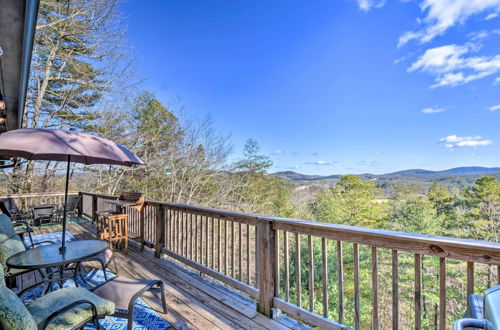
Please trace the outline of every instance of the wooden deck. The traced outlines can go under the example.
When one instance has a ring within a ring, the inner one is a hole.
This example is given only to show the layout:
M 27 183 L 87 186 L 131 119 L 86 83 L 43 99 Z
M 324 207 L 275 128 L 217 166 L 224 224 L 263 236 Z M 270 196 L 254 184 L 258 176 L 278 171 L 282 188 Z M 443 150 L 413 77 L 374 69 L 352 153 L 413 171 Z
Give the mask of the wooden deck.
M 213 281 L 183 267 L 164 257 L 160 258 L 155 258 L 152 252 L 147 249 L 141 252 L 137 245 L 132 244 L 129 248 L 129 253 L 125 254 L 120 251 L 115 251 L 118 275 L 127 277 L 144 278 L 155 278 L 164 280 L 167 300 L 168 314 L 159 313 L 172 325 L 171 329 L 274 329 L 307 328 L 307 327 L 289 318 L 281 316 L 273 320 L 257 312 L 255 302 Z M 95 239 L 95 226 L 89 222 L 69 225 L 67 230 L 79 239 Z M 144 300 L 157 311 L 161 310 L 159 297 L 154 294 L 149 293 L 144 295 Z M 34 234 L 61 231 L 60 225 L 45 227 Z M 112 265 L 110 270 L 115 271 Z

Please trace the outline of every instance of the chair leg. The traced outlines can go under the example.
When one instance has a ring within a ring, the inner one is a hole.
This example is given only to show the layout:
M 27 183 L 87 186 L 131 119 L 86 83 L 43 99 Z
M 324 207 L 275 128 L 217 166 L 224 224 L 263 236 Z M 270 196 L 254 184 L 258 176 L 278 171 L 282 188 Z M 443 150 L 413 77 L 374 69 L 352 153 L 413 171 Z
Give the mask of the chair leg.
M 158 283 L 159 283 L 161 297 L 163 312 L 165 314 L 167 314 L 166 297 L 165 299 L 164 285 L 163 281 L 159 281 Z
M 106 266 L 102 261 L 101 263 L 101 267 L 104 275 L 105 281 L 109 281 L 108 280 L 106 269 Z
M 116 259 L 114 255 L 112 258 L 114 266 L 116 276 L 117 274 L 118 276 L 118 269 L 116 263 Z
M 132 330 L 133 328 L 133 322 L 134 310 L 135 300 L 134 303 L 131 308 L 130 306 L 129 308 L 127 316 L 127 322 L 128 320 L 127 326 L 127 330 Z
M 97 330 L 100 330 L 101 328 L 100 324 L 97 318 L 95 317 L 93 317 L 93 322 Z
M 32 232 L 28 231 L 28 236 L 32 247 L 34 244 L 31 233 Z

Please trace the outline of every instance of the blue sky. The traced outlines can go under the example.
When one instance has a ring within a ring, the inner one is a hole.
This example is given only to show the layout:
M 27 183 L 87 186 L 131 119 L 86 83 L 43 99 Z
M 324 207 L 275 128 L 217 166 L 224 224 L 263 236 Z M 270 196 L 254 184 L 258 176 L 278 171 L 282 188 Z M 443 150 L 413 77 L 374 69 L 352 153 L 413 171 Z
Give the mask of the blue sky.
M 136 50 L 140 75 L 146 77 L 142 87 L 152 90 L 166 105 L 177 99 L 187 114 L 201 118 L 211 115 L 217 128 L 231 136 L 235 157 L 240 156 L 246 139 L 254 137 L 274 162 L 273 171 L 291 170 L 311 174 L 356 173 L 382 173 L 411 168 L 440 169 L 467 165 L 500 166 L 500 0 L 391 0 L 237 1 L 233 0 L 189 1 L 130 0 L 122 6 L 128 18 L 128 41 Z

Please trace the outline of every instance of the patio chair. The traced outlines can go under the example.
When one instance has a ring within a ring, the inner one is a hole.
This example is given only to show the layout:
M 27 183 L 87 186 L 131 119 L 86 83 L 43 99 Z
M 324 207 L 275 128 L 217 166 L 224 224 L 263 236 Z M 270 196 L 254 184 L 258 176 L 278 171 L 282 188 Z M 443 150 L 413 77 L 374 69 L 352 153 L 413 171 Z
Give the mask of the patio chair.
M 10 290 L 5 284 L 3 273 L 3 269 L 0 265 L 0 328 L 5 329 L 23 329 L 27 330 L 48 329 L 76 329 L 80 328 L 88 322 L 92 321 L 97 329 L 101 329 L 97 319 L 113 314 L 115 310 L 115 306 L 113 302 L 101 298 L 86 289 L 77 287 L 71 288 L 65 288 L 54 291 L 40 297 L 24 305 L 20 297 Z M 37 285 L 45 284 L 54 280 L 48 280 Z
M 30 246 L 26 247 L 24 243 L 17 234 L 8 216 L 4 214 L 0 214 L 0 265 L 5 268 L 4 276 L 9 286 L 13 286 L 15 283 L 14 281 L 16 277 L 33 271 L 34 270 L 10 269 L 6 267 L 6 262 L 9 257 L 15 254 L 26 250 L 40 244 L 55 243 L 51 241 L 43 241 L 35 243 Z
M 34 226 L 36 226 L 40 227 L 44 224 L 48 224 L 53 223 L 53 220 L 56 213 L 56 205 L 42 205 L 40 206 L 34 206 L 33 209 L 33 222 Z
M 127 329 L 131 330 L 133 325 L 134 306 L 137 299 L 144 293 L 148 291 L 159 291 L 161 297 L 163 313 L 167 313 L 165 293 L 164 292 L 164 284 L 162 280 L 140 279 L 134 279 L 117 276 L 109 280 L 107 279 L 106 270 L 115 259 L 112 249 L 108 249 L 97 256 L 85 261 L 97 261 L 101 264 L 106 281 L 90 289 L 95 294 L 104 299 L 109 300 L 115 303 L 116 308 L 114 316 L 125 317 L 128 319 Z M 117 272 L 116 265 L 114 262 L 115 272 Z M 81 275 L 83 280 L 89 284 Z
M 0 210 L 5 214 L 11 218 L 13 222 L 24 221 L 28 222 L 32 219 L 32 214 L 28 212 L 22 212 L 17 206 L 14 198 L 1 198 L 0 201 Z
M 72 196 L 68 196 L 67 207 L 67 217 L 76 217 L 77 212 L 79 205 L 81 197 L 80 195 L 70 195 Z M 64 205 L 63 205 L 56 211 L 57 218 L 61 218 L 63 216 L 64 210 Z

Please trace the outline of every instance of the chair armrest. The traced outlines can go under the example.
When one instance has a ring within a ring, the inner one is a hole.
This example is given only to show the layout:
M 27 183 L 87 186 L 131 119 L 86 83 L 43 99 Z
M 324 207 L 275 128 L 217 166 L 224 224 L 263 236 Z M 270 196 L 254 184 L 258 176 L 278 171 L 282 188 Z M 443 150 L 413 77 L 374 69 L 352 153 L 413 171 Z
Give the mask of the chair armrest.
M 24 221 L 19 220 L 21 221 L 15 221 L 15 223 L 13 223 L 13 227 L 22 226 L 27 226 L 25 227 L 30 228 L 30 224 L 29 226 L 28 222 Z
M 53 319 L 62 314 L 72 309 L 77 306 L 84 304 L 88 304 L 91 306 L 92 312 L 92 317 L 93 319 L 97 319 L 98 314 L 97 313 L 97 309 L 96 307 L 91 301 L 87 300 L 78 300 L 68 305 L 53 313 L 45 320 L 44 321 L 39 328 L 42 329 L 46 329 L 47 327 Z
M 57 282 L 61 280 L 58 278 L 53 278 L 51 279 L 46 279 L 34 284 L 30 286 L 25 288 L 17 293 L 18 298 L 19 297 L 22 297 L 23 294 L 41 285 L 43 285 L 48 283 Z
M 456 330 L 463 330 L 470 327 L 482 329 L 495 329 L 495 328 L 491 322 L 485 319 L 481 320 L 469 318 L 463 318 L 456 321 L 455 321 L 453 329 Z

